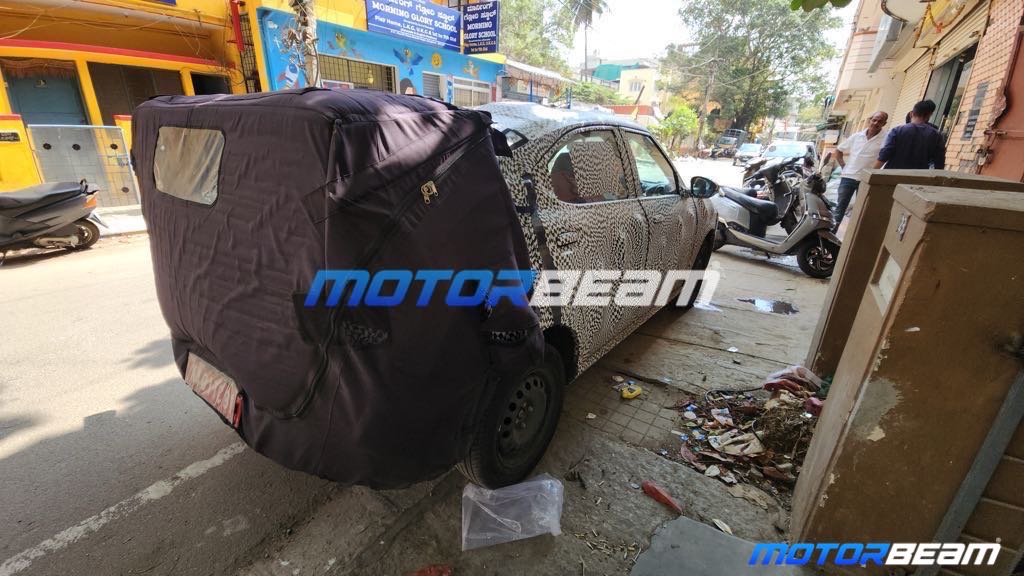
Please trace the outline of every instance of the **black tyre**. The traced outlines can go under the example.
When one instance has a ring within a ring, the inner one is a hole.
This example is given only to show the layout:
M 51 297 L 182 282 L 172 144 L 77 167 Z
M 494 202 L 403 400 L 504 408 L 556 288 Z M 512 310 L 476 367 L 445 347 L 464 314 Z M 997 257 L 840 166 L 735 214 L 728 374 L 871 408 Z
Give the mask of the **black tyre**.
M 798 265 L 803 272 L 812 278 L 827 278 L 832 275 L 838 256 L 840 247 L 833 243 L 815 236 L 809 239 L 802 244 L 797 254 Z
M 713 237 L 710 236 L 706 238 L 699 251 L 690 270 L 699 271 L 707 270 L 714 247 L 717 242 L 717 234 Z M 694 285 L 688 301 L 685 310 L 691 309 L 695 303 L 703 284 L 703 280 L 698 280 Z
M 100 237 L 100 232 L 97 226 L 92 222 L 86 219 L 82 219 L 75 222 L 76 232 L 80 243 L 68 249 L 75 250 L 87 249 L 93 246 L 97 242 Z
M 475 431 L 473 440 L 465 459 L 457 465 L 458 470 L 472 482 L 492 489 L 516 483 L 525 479 L 542 457 L 554 434 L 560 416 L 566 381 L 561 355 L 552 345 L 545 345 L 543 362 L 527 370 L 519 377 L 498 383 L 491 402 L 485 409 Z
M 725 245 L 726 245 L 725 225 L 719 222 L 717 226 L 714 234 L 714 238 L 712 246 L 712 251 L 717 251 Z

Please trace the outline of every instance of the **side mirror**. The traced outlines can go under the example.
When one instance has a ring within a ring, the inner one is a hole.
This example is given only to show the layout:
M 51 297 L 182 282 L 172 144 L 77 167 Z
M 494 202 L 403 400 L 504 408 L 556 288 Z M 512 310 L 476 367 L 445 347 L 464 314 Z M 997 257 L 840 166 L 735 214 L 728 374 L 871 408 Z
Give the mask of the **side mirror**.
M 694 197 L 701 198 L 710 198 L 718 193 L 719 187 L 716 183 L 706 177 L 697 176 L 691 179 L 691 192 Z

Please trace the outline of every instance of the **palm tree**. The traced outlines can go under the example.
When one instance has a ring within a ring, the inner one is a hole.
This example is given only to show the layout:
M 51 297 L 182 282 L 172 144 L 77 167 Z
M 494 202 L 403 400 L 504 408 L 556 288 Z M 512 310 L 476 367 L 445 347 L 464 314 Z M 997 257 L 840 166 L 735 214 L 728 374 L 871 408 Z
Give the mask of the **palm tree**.
M 568 0 L 567 6 L 569 9 L 572 17 L 573 29 L 576 30 L 582 26 L 584 30 L 584 69 L 587 68 L 589 59 L 588 46 L 588 30 L 592 23 L 595 16 L 603 14 L 608 7 L 605 0 Z

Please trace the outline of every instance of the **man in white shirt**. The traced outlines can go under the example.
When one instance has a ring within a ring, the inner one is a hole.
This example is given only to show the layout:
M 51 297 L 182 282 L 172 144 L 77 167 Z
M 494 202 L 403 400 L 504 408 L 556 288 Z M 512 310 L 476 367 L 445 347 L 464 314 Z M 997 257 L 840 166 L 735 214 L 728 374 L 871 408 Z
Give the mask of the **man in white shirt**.
M 853 134 L 837 147 L 835 157 L 838 165 L 842 167 L 841 178 L 838 188 L 838 201 L 834 218 L 836 231 L 844 218 L 849 205 L 860 184 L 860 174 L 863 169 L 872 167 L 885 140 L 885 135 L 882 130 L 888 121 L 888 113 L 879 111 L 873 114 L 869 119 L 867 129 Z

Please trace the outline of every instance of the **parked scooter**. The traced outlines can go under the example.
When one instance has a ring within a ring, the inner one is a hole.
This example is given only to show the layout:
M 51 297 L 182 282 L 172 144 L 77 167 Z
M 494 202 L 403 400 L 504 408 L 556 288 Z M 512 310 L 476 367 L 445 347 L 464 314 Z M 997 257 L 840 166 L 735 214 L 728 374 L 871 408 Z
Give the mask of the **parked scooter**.
M 753 189 L 738 189 L 718 185 L 709 179 L 698 177 L 693 186 L 711 186 L 719 193 L 711 198 L 719 216 L 714 248 L 718 249 L 727 244 L 746 247 L 762 251 L 769 255 L 796 255 L 800 269 L 810 277 L 825 278 L 832 275 L 842 241 L 832 233 L 833 216 L 824 199 L 825 183 L 818 173 L 810 173 L 796 190 L 792 188 L 786 174 L 786 163 L 780 162 L 762 168 L 759 172 L 764 178 L 772 201 L 757 198 Z M 767 234 L 767 228 L 779 224 L 787 232 L 786 236 Z
M 66 182 L 48 183 L 22 189 L 16 192 L 0 194 L 0 265 L 8 251 L 29 248 L 63 248 L 77 250 L 91 247 L 100 237 L 98 225 L 106 226 L 94 211 L 97 205 L 97 187 L 83 180 L 79 182 Z

